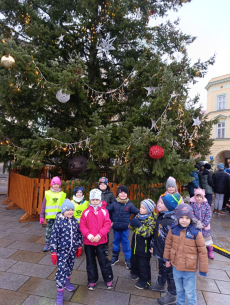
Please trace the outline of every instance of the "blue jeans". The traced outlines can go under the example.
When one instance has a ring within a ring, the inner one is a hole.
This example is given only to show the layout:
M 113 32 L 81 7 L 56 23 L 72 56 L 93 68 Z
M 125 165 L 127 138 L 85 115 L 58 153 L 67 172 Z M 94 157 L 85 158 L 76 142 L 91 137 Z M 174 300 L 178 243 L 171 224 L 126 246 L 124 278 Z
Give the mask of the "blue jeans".
M 212 194 L 206 194 L 205 196 L 208 202 L 208 203 L 210 206 L 211 208 L 212 202 Z
M 125 256 L 125 259 L 130 259 L 131 257 L 131 249 L 129 243 L 129 229 L 123 231 L 119 231 L 113 230 L 114 235 L 113 246 L 113 252 L 120 252 L 120 242 L 122 245 L 122 249 Z
M 196 283 L 196 272 L 182 271 L 178 271 L 174 266 L 173 268 L 173 275 L 176 287 L 177 297 L 177 304 L 180 305 L 185 305 L 187 299 L 187 305 L 195 305 L 197 304 Z

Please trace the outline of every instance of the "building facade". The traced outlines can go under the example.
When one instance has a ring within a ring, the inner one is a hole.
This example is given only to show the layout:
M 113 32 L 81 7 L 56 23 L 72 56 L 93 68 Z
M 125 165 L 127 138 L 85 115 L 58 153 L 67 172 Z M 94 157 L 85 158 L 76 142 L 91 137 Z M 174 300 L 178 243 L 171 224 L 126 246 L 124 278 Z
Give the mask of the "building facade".
M 214 159 L 214 168 L 220 163 L 224 163 L 226 167 L 230 167 L 230 74 L 221 76 L 211 79 L 205 88 L 207 91 L 207 114 L 209 119 L 213 119 L 218 117 L 219 121 L 212 129 L 212 136 L 214 139 L 214 143 L 211 149 L 211 155 L 207 159 L 208 162 L 210 159 Z

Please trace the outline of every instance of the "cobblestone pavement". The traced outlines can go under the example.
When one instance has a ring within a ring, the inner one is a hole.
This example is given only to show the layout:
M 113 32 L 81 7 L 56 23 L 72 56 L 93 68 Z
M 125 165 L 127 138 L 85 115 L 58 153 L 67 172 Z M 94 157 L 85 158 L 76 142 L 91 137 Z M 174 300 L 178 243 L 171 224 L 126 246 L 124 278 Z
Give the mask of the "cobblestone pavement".
M 19 218 L 25 213 L 21 210 L 5 210 L 6 206 L 1 204 L 5 197 L 0 195 L 0 305 L 50 305 L 55 304 L 56 290 L 54 279 L 56 268 L 50 261 L 50 255 L 42 252 L 43 246 L 45 242 L 45 228 L 41 227 L 38 222 L 30 223 L 19 223 Z M 158 304 L 157 299 L 160 295 L 160 293 L 147 290 L 139 290 L 134 287 L 134 283 L 130 278 L 130 272 L 125 268 L 124 261 L 124 256 L 120 254 L 120 262 L 113 267 L 114 277 L 114 288 L 111 292 L 107 290 L 101 276 L 98 283 L 97 288 L 93 291 L 87 290 L 87 280 L 85 256 L 83 252 L 83 256 L 75 260 L 74 270 L 70 281 L 76 286 L 76 290 L 72 292 L 65 291 L 65 300 L 64 305 L 77 305 L 81 304 L 94 305 L 153 305 Z M 207 278 L 198 276 L 197 283 L 198 305 L 209 305 L 230 304 L 230 259 L 215 253 L 215 260 L 209 260 L 209 272 Z M 230 214 L 223 216 L 218 216 L 214 215 L 212 222 L 212 234 L 215 244 L 230 251 Z M 151 258 L 152 274 L 152 282 L 154 283 L 157 277 L 157 264 L 155 258 Z M 111 254 L 112 233 L 110 239 L 110 252 Z

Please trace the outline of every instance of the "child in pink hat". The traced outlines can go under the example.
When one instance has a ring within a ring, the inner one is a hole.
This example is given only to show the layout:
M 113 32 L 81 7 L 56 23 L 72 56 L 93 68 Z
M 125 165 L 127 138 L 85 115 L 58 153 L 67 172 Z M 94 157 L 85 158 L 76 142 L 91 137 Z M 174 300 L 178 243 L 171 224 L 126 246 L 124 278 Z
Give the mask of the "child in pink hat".
M 194 189 L 194 195 L 195 196 L 190 199 L 192 210 L 193 208 L 194 219 L 197 223 L 197 228 L 198 226 L 201 230 L 202 228 L 202 233 L 208 253 L 208 255 L 210 259 L 214 259 L 213 249 L 212 245 L 213 243 L 211 235 L 211 230 L 210 226 L 212 215 L 211 209 L 205 197 L 205 190 L 200 188 L 196 188 L 198 189 Z
M 46 241 L 45 245 L 43 249 L 43 253 L 49 251 L 49 247 L 52 229 L 56 218 L 57 213 L 61 212 L 61 207 L 66 197 L 66 193 L 65 193 L 60 189 L 61 185 L 61 181 L 59 177 L 57 177 L 57 176 L 52 178 L 51 182 L 51 186 L 50 190 L 46 191 L 45 192 L 45 197 L 44 197 L 41 209 L 40 216 L 40 224 L 41 224 L 45 223 L 44 222 L 45 217 L 47 222 L 46 231 Z

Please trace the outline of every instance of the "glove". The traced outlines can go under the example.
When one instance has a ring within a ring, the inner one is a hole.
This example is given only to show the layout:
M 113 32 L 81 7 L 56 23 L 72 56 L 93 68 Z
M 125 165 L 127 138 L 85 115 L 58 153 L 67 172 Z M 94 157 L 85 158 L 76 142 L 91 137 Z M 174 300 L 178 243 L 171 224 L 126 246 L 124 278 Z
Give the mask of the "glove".
M 44 218 L 40 218 L 40 224 L 43 224 L 44 222 Z
M 52 252 L 51 255 L 51 261 L 55 266 L 57 263 L 57 253 L 56 252 Z
M 207 273 L 201 272 L 198 273 L 202 276 L 207 276 Z
M 76 252 L 76 257 L 79 258 L 81 256 L 82 252 L 82 247 L 81 246 L 79 247 L 78 248 Z

